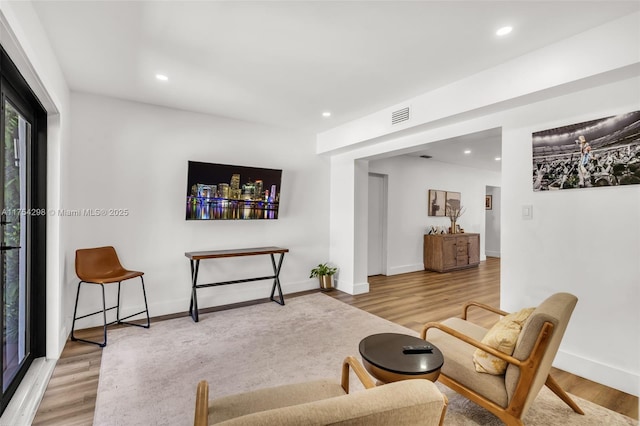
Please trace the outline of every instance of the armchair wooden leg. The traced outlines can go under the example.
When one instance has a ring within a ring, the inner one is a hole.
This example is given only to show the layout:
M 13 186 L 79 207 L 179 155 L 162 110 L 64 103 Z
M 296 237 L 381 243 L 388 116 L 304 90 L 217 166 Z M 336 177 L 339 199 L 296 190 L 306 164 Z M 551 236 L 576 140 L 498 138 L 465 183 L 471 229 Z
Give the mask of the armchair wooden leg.
M 443 394 L 442 396 L 444 400 L 444 405 L 439 423 L 439 426 L 443 426 L 448 405 L 448 398 Z
M 584 413 L 578 406 L 570 397 L 549 374 L 546 380 L 545 385 L 559 397 L 563 401 L 572 408 L 574 412 L 584 415 Z

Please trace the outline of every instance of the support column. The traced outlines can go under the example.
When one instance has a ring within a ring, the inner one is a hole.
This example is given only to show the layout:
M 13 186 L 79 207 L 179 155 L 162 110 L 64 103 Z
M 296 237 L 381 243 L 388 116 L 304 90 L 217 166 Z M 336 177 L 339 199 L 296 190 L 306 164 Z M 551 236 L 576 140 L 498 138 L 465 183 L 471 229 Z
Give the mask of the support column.
M 355 160 L 348 156 L 335 156 L 331 158 L 330 201 L 330 261 L 339 267 L 339 271 L 336 277 L 336 287 L 342 291 L 351 294 L 367 293 L 369 289 L 366 273 L 367 261 L 367 221 L 368 216 L 366 211 L 368 198 L 368 162 L 364 160 Z

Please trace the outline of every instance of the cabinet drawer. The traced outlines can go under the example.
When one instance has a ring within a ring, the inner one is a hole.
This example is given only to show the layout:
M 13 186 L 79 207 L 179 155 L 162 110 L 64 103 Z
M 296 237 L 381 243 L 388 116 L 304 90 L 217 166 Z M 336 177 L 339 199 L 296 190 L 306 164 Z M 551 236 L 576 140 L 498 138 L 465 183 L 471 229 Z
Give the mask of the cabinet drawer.
M 458 255 L 456 258 L 456 266 L 461 266 L 470 264 L 469 263 L 469 259 L 467 255 Z

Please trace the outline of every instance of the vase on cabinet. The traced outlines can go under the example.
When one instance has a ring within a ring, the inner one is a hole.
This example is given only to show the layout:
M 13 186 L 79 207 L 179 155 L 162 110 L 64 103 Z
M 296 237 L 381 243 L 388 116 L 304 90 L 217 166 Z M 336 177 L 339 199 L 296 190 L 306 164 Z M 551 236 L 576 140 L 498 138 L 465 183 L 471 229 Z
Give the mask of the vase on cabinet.
M 457 232 L 457 227 L 456 222 L 455 220 L 451 220 L 451 224 L 450 231 L 451 234 L 456 234 Z

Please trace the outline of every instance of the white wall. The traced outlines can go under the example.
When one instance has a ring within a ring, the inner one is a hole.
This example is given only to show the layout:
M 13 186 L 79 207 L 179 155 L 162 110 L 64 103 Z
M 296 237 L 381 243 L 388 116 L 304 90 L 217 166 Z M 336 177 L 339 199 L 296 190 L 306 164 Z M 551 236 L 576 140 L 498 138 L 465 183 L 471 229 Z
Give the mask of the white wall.
M 534 305 L 553 292 L 566 291 L 575 294 L 579 300 L 555 363 L 557 367 L 638 396 L 640 381 L 640 315 L 637 304 L 640 299 L 640 224 L 640 185 L 581 189 L 552 192 L 532 192 L 532 171 L 531 133 L 640 109 L 640 78 L 634 78 L 514 109 L 504 116 L 503 139 L 502 232 L 502 282 L 501 301 L 505 310 Z M 522 218 L 523 205 L 533 205 L 533 218 L 527 221 Z M 601 350 L 594 350 L 594 341 L 598 341 Z
M 328 259 L 328 230 L 329 160 L 315 155 L 313 136 L 239 121 L 84 94 L 72 94 L 73 122 L 69 153 L 71 167 L 68 172 L 69 197 L 64 209 L 105 208 L 122 208 L 130 211 L 127 217 L 67 217 L 69 231 L 66 237 L 66 284 L 74 289 L 77 282 L 73 266 L 74 252 L 77 248 L 115 245 L 125 267 L 144 271 L 151 316 L 187 311 L 190 299 L 190 268 L 184 253 L 190 251 L 267 246 L 282 246 L 290 249 L 284 260 L 281 276 L 283 291 L 289 293 L 317 287 L 317 280 L 309 279 L 310 268 Z M 187 160 L 281 169 L 283 173 L 280 218 L 276 220 L 224 221 L 185 221 Z M 270 275 L 272 271 L 269 256 L 203 261 L 200 267 L 200 283 Z M 261 281 L 203 289 L 198 292 L 200 308 L 268 297 L 272 282 Z M 129 313 L 141 306 L 141 300 L 133 294 L 123 302 Z M 67 300 L 68 322 L 72 312 L 74 295 Z M 87 298 L 81 300 L 85 313 L 91 304 Z M 82 327 L 97 323 L 86 319 Z
M 492 199 L 492 208 L 489 210 L 485 210 L 485 240 L 484 244 L 485 254 L 492 257 L 500 257 L 500 253 L 501 247 L 500 243 L 501 229 L 501 187 L 487 186 L 486 195 L 491 195 Z
M 486 185 L 499 185 L 501 174 L 473 168 L 463 167 L 412 156 L 398 156 L 369 162 L 369 172 L 388 175 L 387 263 L 386 268 L 388 275 L 400 274 L 424 269 L 423 258 L 423 236 L 430 225 L 449 226 L 451 221 L 446 217 L 435 217 L 427 215 L 428 199 L 428 190 L 433 189 L 457 192 L 461 192 L 461 204 L 465 207 L 465 212 L 458 222 L 465 232 L 481 234 L 481 260 L 485 259 L 484 247 L 485 221 L 484 197 Z

